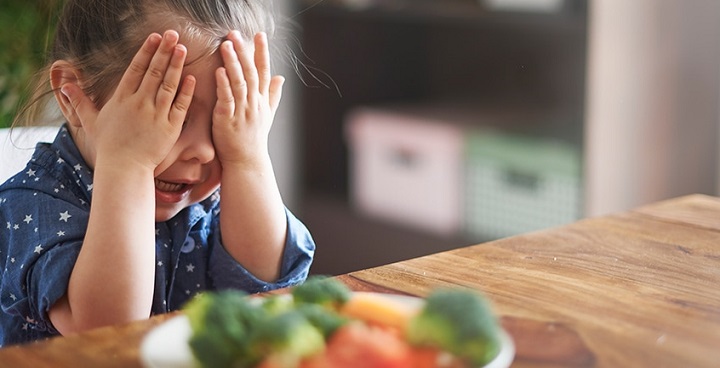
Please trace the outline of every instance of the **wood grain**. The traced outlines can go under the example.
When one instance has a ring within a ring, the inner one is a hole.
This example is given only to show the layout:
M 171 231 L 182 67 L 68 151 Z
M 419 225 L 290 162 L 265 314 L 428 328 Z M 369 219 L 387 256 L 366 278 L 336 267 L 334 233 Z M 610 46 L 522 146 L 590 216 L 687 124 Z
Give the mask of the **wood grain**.
M 439 287 L 469 287 L 484 293 L 489 299 L 503 326 L 514 339 L 517 351 L 512 367 L 720 367 L 720 211 L 720 198 L 694 195 L 653 204 L 623 213 L 584 220 L 565 226 L 404 261 L 338 276 L 344 282 L 354 290 L 394 293 L 422 296 Z M 106 328 L 31 344 L 0 349 L 0 367 L 139 367 L 138 350 L 144 335 L 169 316 L 156 316 L 147 321 Z
M 711 229 L 720 230 L 720 217 L 717 216 L 717 208 L 720 198 L 713 197 L 705 195 L 697 194 L 693 195 L 669 200 L 638 208 L 635 212 L 646 214 L 655 217 L 666 220 L 684 224 L 691 224 L 702 227 L 706 227 Z
M 153 328 L 176 314 L 170 314 L 154 316 L 148 320 L 135 322 L 127 324 L 102 328 L 80 334 L 54 338 L 25 345 L 12 346 L 0 349 L 0 367 L 4 368 L 19 367 L 45 367 L 70 368 L 83 367 L 138 368 L 142 366 L 139 357 L 139 347 L 143 336 Z
M 695 367 L 716 367 L 720 362 L 720 232 L 705 216 L 720 219 L 720 200 L 693 195 L 683 199 L 646 207 L 633 212 L 586 220 L 561 228 L 511 238 L 353 273 L 352 277 L 369 284 L 422 296 L 434 288 L 445 286 L 463 286 L 483 291 L 494 304 L 498 314 L 507 318 L 559 325 L 578 334 L 578 341 L 589 350 L 581 349 L 576 361 L 598 366 Z M 539 359 L 536 352 L 555 346 L 547 340 L 537 339 L 535 347 L 524 343 L 518 347 L 517 362 L 542 364 L 548 358 Z M 514 340 L 526 342 L 535 329 L 510 328 Z M 568 362 L 565 350 L 560 350 L 557 361 Z

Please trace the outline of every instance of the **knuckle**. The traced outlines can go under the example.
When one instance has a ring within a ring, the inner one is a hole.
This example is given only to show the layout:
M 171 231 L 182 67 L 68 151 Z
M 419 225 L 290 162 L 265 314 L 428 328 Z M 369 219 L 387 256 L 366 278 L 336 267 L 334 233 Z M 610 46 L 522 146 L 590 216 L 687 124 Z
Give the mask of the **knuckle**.
M 226 119 L 232 116 L 233 111 L 228 107 L 226 106 L 218 106 L 214 111 L 214 119 Z
M 133 61 L 129 66 L 129 70 L 134 73 L 141 74 L 145 72 L 145 68 L 137 62 L 135 61 Z
M 163 81 L 160 86 L 160 90 L 167 93 L 174 94 L 177 89 L 177 85 L 174 84 L 167 81 Z
M 162 79 L 164 75 L 163 71 L 156 67 L 150 67 L 147 72 L 148 75 L 153 78 Z
M 183 112 L 188 110 L 189 106 L 185 101 L 180 100 L 176 100 L 174 104 L 173 103 L 173 108 L 176 110 L 181 111 Z

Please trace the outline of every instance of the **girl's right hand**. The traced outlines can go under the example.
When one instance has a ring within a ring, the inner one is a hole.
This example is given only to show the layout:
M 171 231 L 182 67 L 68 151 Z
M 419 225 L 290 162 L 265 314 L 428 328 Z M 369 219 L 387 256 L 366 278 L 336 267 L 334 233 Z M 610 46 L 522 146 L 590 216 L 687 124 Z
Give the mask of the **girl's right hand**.
M 176 31 L 168 31 L 162 36 L 156 33 L 151 34 L 134 57 L 116 89 L 107 102 L 99 110 L 93 102 L 77 85 L 70 83 L 63 85 L 60 91 L 68 97 L 78 117 L 83 131 L 81 149 L 92 157 L 85 157 L 93 167 L 98 163 L 98 158 L 103 164 L 118 165 L 129 165 L 138 164 L 153 170 L 163 161 L 179 137 L 185 117 L 193 96 L 195 85 L 195 77 L 187 76 L 180 87 L 183 67 L 187 53 L 186 48 L 178 43 L 179 37 Z

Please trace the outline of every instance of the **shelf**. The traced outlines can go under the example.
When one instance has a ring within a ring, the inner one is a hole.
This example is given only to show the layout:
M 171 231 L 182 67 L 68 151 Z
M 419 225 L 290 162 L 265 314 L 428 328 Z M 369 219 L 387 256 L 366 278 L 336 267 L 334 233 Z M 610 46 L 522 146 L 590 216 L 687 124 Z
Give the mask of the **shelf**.
M 575 29 L 560 32 L 556 29 L 547 32 L 525 27 L 521 21 L 511 27 L 495 27 L 482 20 L 494 18 L 478 7 L 466 8 L 467 4 L 447 7 L 457 16 L 467 13 L 482 29 L 474 27 L 459 27 L 454 23 L 434 23 L 438 15 L 431 13 L 426 2 L 420 2 L 413 12 L 375 8 L 353 11 L 341 6 L 324 3 L 301 13 L 299 20 L 303 30 L 303 50 L 327 79 L 325 84 L 336 85 L 340 93 L 333 88 L 307 88 L 303 90 L 302 115 L 302 141 L 308 148 L 303 152 L 304 184 L 306 192 L 346 195 L 347 191 L 347 154 L 343 126 L 347 113 L 357 106 L 372 106 L 392 104 L 433 104 L 446 101 L 460 102 L 496 111 L 500 108 L 516 111 L 537 110 L 535 127 L 529 125 L 525 132 L 554 135 L 582 147 L 583 129 L 586 34 Z M 510 19 L 545 19 L 548 25 L 571 18 L 568 14 L 558 17 L 532 14 L 502 15 Z M 412 13 L 421 14 L 426 23 L 398 21 Z
M 315 267 L 310 272 L 332 274 L 343 273 L 476 243 L 483 239 L 467 239 L 460 235 L 450 238 L 442 238 L 415 228 L 399 226 L 359 214 L 351 208 L 348 182 L 349 154 L 344 126 L 349 113 L 358 107 L 419 106 L 438 111 L 437 105 L 449 104 L 452 111 L 475 110 L 470 120 L 480 128 L 494 128 L 505 132 L 559 139 L 581 150 L 584 146 L 584 111 L 587 35 L 587 0 L 568 0 L 563 10 L 553 13 L 492 11 L 471 0 L 386 0 L 370 1 L 371 6 L 352 9 L 339 0 L 309 0 L 297 6 L 295 19 L 302 30 L 302 52 L 326 79 L 302 90 L 300 125 L 303 175 L 301 213 L 317 241 L 318 249 Z
M 300 12 L 312 12 L 317 15 L 323 15 L 335 17 L 347 16 L 355 19 L 380 20 L 410 23 L 449 24 L 464 26 L 491 27 L 500 25 L 519 26 L 533 28 L 540 27 L 544 29 L 584 29 L 586 23 L 587 3 L 583 1 L 569 1 L 556 12 L 508 11 L 489 9 L 478 1 L 462 0 L 397 0 L 367 1 L 363 6 L 353 6 L 341 1 L 328 1 L 306 0 Z

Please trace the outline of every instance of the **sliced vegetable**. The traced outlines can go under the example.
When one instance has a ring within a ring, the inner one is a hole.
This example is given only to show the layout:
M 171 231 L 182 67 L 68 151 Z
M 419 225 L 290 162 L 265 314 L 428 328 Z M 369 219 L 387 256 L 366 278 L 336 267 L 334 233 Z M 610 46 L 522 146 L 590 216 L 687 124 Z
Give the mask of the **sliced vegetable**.
M 261 298 L 252 298 L 240 291 L 225 291 L 202 294 L 183 307 L 193 332 L 189 344 L 198 365 L 207 368 L 437 368 L 464 368 L 484 365 L 496 356 L 500 347 L 498 322 L 482 296 L 469 290 L 449 289 L 433 291 L 423 303 L 408 303 L 398 298 L 375 293 L 351 293 L 345 285 L 335 279 L 313 276 L 304 284 L 293 289 L 291 295 L 272 295 Z
M 404 333 L 410 320 L 417 313 L 417 309 L 383 294 L 373 293 L 355 293 L 350 300 L 342 306 L 341 313 L 352 318 L 388 327 L 395 328 Z

